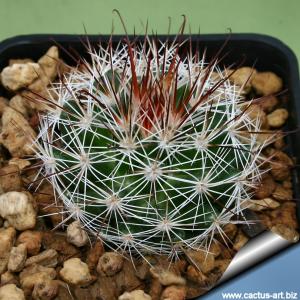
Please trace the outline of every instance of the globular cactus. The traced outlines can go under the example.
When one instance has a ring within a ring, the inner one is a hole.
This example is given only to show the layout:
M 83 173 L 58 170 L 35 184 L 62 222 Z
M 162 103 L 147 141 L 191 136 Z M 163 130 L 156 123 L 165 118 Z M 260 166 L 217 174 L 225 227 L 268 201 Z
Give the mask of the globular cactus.
M 219 68 L 217 57 L 206 63 L 205 57 L 192 51 L 184 51 L 186 43 L 175 41 L 166 43 L 147 36 L 141 43 L 126 40 L 114 46 L 110 42 L 95 49 L 89 46 L 89 60 L 80 59 L 81 63 L 62 76 L 61 80 L 52 86 L 53 104 L 48 114 L 41 116 L 40 134 L 36 142 L 38 150 L 36 157 L 43 161 L 42 175 L 51 181 L 55 189 L 57 198 L 61 200 L 70 217 L 78 219 L 88 231 L 100 237 L 108 246 L 139 254 L 149 253 L 176 254 L 187 248 L 198 248 L 216 233 L 222 234 L 223 225 L 243 219 L 242 203 L 251 196 L 251 190 L 261 177 L 260 164 L 264 161 L 261 152 L 263 146 L 256 141 L 261 128 L 261 119 L 251 116 L 251 101 L 246 101 L 238 88 L 231 84 L 226 73 Z

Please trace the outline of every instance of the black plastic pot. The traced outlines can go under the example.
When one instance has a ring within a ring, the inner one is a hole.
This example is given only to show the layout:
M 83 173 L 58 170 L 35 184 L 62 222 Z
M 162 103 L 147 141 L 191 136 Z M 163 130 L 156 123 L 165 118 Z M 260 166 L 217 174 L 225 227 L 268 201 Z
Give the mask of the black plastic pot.
M 290 117 L 285 130 L 294 130 L 300 128 L 300 91 L 298 67 L 298 63 L 294 54 L 287 46 L 277 39 L 268 36 L 255 34 L 232 34 L 231 36 L 218 34 L 211 35 L 196 35 L 192 36 L 192 45 L 195 51 L 202 51 L 207 47 L 207 57 L 213 56 L 220 48 L 229 37 L 229 40 L 222 53 L 229 53 L 222 62 L 225 65 L 229 65 L 234 62 L 239 61 L 243 61 L 243 65 L 252 66 L 253 64 L 258 71 L 271 71 L 283 78 L 284 86 L 288 91 L 288 99 L 286 106 L 290 113 Z M 0 70 L 8 64 L 8 60 L 12 58 L 31 58 L 35 60 L 42 56 L 55 41 L 67 49 L 73 48 L 82 55 L 86 52 L 80 38 L 86 39 L 86 36 L 70 35 L 52 35 L 33 35 L 19 36 L 8 39 L 0 43 Z M 264 232 L 250 241 L 239 253 L 226 272 L 222 282 L 236 275 L 242 271 L 251 267 L 276 253 L 290 244 L 268 232 Z M 300 161 L 300 130 L 287 136 L 288 150 L 290 155 L 296 158 L 297 163 Z M 294 198 L 299 200 L 299 184 L 300 172 L 296 168 L 293 170 L 294 188 Z M 88 36 L 90 42 L 95 45 L 100 41 L 108 41 L 108 36 L 92 36 Z M 61 52 L 62 58 L 69 63 L 73 62 L 66 53 Z M 300 201 L 297 201 L 297 209 L 298 219 L 300 222 Z M 4 89 L 0 87 L 0 96 L 8 94 Z M 116 42 L 123 38 L 120 36 L 116 36 L 112 39 Z M 167 36 L 159 36 L 158 39 L 165 40 Z M 266 247 L 261 247 L 263 243 Z

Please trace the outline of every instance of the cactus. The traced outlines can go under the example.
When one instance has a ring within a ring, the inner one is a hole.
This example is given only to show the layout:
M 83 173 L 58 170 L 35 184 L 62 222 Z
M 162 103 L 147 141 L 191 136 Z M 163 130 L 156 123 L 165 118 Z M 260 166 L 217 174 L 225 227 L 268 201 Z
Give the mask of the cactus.
M 208 62 L 196 52 L 186 50 L 187 42 L 160 42 L 147 36 L 143 42 L 131 42 L 127 39 L 113 47 L 111 42 L 96 48 L 88 47 L 89 60 L 80 59 L 80 65 L 74 67 L 51 87 L 52 103 L 50 111 L 40 117 L 40 133 L 36 142 L 37 152 L 36 157 L 44 163 L 39 173 L 53 183 L 57 199 L 63 202 L 65 211 L 69 214 L 66 219 L 75 218 L 92 234 L 99 236 L 108 246 L 131 253 L 154 253 L 176 255 L 188 248 L 197 248 L 213 238 L 216 233 L 222 234 L 223 225 L 243 219 L 243 202 L 251 197 L 251 190 L 261 178 L 260 164 L 264 161 L 261 152 L 263 145 L 256 141 L 261 128 L 261 119 L 251 117 L 251 101 L 246 101 L 240 88 L 232 84 L 218 65 L 219 61 L 217 57 Z

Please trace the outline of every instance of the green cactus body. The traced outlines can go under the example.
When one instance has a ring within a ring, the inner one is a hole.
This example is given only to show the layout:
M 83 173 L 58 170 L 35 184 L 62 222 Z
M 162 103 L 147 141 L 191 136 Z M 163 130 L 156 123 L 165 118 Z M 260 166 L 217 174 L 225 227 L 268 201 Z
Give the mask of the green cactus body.
M 132 252 L 150 252 L 170 254 L 175 249 L 181 250 L 187 247 L 197 247 L 231 221 L 232 215 L 242 215 L 241 203 L 249 197 L 249 188 L 255 184 L 260 176 L 259 166 L 261 146 L 257 145 L 255 132 L 260 131 L 260 120 L 252 120 L 247 113 L 249 108 L 235 86 L 231 85 L 216 65 L 216 61 L 206 65 L 204 60 L 193 57 L 180 58 L 176 52 L 181 46 L 176 43 L 169 47 L 164 43 L 156 50 L 157 44 L 149 39 L 148 52 L 141 46 L 133 46 L 128 43 L 121 44 L 115 49 L 101 47 L 97 50 L 90 49 L 91 62 L 86 62 L 83 68 L 75 68 L 65 76 L 64 83 L 59 83 L 52 89 L 57 95 L 59 106 L 41 118 L 41 133 L 37 141 L 40 151 L 37 156 L 44 161 L 43 171 L 52 182 L 58 198 L 62 200 L 69 214 L 80 221 L 90 232 L 98 235 L 107 243 Z

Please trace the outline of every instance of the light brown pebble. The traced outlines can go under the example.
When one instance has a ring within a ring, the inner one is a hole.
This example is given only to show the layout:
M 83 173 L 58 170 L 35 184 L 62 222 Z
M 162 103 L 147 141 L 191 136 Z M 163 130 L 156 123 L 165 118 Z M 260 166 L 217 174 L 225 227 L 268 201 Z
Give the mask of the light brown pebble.
M 286 189 L 292 189 L 293 185 L 291 180 L 289 179 L 286 180 L 282 182 L 282 186 Z
M 279 203 L 271 198 L 263 198 L 265 199 L 254 200 L 250 199 L 243 202 L 242 201 L 241 207 L 244 208 L 248 208 L 254 211 L 260 211 L 268 209 L 274 209 L 280 206 L 280 203 Z
M 152 297 L 144 292 L 143 290 L 135 290 L 131 292 L 126 292 L 124 293 L 118 297 L 118 300 L 152 300 Z
M 183 273 L 184 273 L 188 264 L 186 260 L 182 258 L 181 258 L 177 260 L 176 260 L 173 265 L 174 265 L 174 269 L 178 271 L 178 272 L 182 274 Z M 215 255 L 214 252 L 213 255 Z
M 198 285 L 199 284 L 193 283 L 191 282 L 186 288 L 186 299 L 196 299 L 200 297 L 204 294 L 207 293 L 207 290 L 212 287 L 205 287 L 205 288 Z
M 264 148 L 271 144 L 272 143 L 277 140 L 277 134 L 273 132 L 260 132 L 256 134 L 255 133 L 256 143 Z
M 87 265 L 78 258 L 72 258 L 70 259 L 65 261 L 63 267 L 60 271 L 60 275 L 63 279 L 66 282 L 70 284 L 77 285 L 85 285 L 91 282 L 93 279 L 91 275 Z
M 270 229 L 272 226 L 272 222 L 270 216 L 269 216 L 264 212 L 262 213 L 260 213 L 258 214 L 259 218 L 260 221 L 263 226 L 265 226 L 265 227 Z
M 15 165 L 6 165 L 0 169 L 0 189 L 1 193 L 4 193 L 12 191 L 20 191 L 22 188 L 22 182 L 20 174 L 20 169 Z
M 37 78 L 27 87 L 29 88 L 20 94 L 25 97 L 28 96 L 32 99 L 31 96 L 34 96 L 34 94 L 30 94 L 31 91 L 35 92 L 40 96 L 41 96 L 40 100 L 44 100 L 42 98 L 51 92 L 47 90 L 47 86 L 50 84 L 50 80 L 48 76 L 47 76 L 42 68 L 41 67 L 38 71 L 38 78 Z M 35 109 L 39 110 L 38 108 L 39 104 L 43 104 L 43 101 L 34 101 L 36 102 L 31 101 L 30 104 L 33 109 Z M 49 98 L 48 96 L 47 99 Z
M 97 267 L 97 272 L 100 274 L 104 274 L 107 276 L 112 276 L 119 272 L 122 268 L 123 267 L 124 259 L 121 255 L 115 252 L 105 252 L 100 258 Z
M 34 197 L 38 206 L 40 214 L 42 215 L 44 214 L 49 215 L 51 221 L 53 226 L 59 228 L 59 223 L 60 225 L 63 221 L 63 213 L 62 209 L 63 205 L 60 201 L 59 199 L 55 199 L 53 188 L 53 186 L 48 182 L 43 182 L 39 188 L 39 193 L 35 194 Z
M 74 300 L 74 298 L 72 292 L 70 292 L 70 286 L 64 282 L 60 280 L 58 280 L 59 287 L 58 288 L 58 294 L 55 300 Z M 89 298 L 87 298 L 87 300 L 92 300 Z M 81 299 L 80 297 L 78 300 Z M 111 298 L 106 298 L 109 299 Z M 111 299 L 113 299 L 112 297 Z
M 276 138 L 276 140 L 275 138 L 274 145 L 273 143 L 275 149 L 280 150 L 286 147 L 285 139 L 284 138 L 284 133 L 283 135 L 282 131 L 278 131 L 276 135 L 275 134 Z
M 217 240 L 213 240 L 215 241 L 212 241 L 209 248 L 209 252 L 215 256 L 213 257 L 218 257 L 221 253 L 221 248 L 219 242 Z
M 26 159 L 14 158 L 13 158 L 9 160 L 8 163 L 9 166 L 17 166 L 20 171 L 24 170 L 27 167 L 31 165 L 30 161 Z M 16 190 L 17 189 L 13 190 L 16 191 Z
M 55 101 L 53 97 L 53 96 L 55 92 L 48 88 L 47 85 L 51 83 L 42 71 L 39 74 L 39 78 L 29 85 L 28 89 L 24 90 L 21 91 L 20 94 L 23 98 L 27 99 L 36 99 L 35 101 L 31 101 L 29 100 L 28 103 L 30 106 L 29 111 L 32 111 L 33 115 L 32 114 L 33 117 L 35 112 L 46 112 L 50 110 L 51 110 L 48 100 L 47 102 L 43 99 L 47 99 L 53 102 Z
M 163 291 L 160 299 L 163 300 L 182 300 L 186 299 L 186 289 L 184 286 L 180 286 L 173 285 L 166 287 Z
M 292 159 L 285 153 L 279 150 L 271 149 L 269 149 L 268 154 L 270 161 L 271 173 L 274 179 L 280 181 L 286 180 L 290 176 L 291 170 L 294 164 L 293 163 Z
M 268 95 L 279 92 L 282 88 L 283 86 L 282 79 L 272 72 L 257 72 L 253 77 L 252 81 L 252 85 L 258 94 L 267 95 Z
M 26 245 L 27 249 L 27 253 L 30 255 L 35 255 L 39 253 L 41 246 L 42 235 L 41 232 L 37 231 L 26 230 L 26 231 L 21 232 L 17 239 L 17 244 L 19 244 L 23 243 Z
M 202 270 L 197 269 L 195 266 L 191 265 L 189 265 L 187 269 L 186 276 L 188 280 L 193 282 L 196 283 L 201 286 L 205 286 L 207 281 L 207 276 L 200 271 Z
M 152 267 L 151 269 L 150 267 L 150 272 L 154 278 L 158 279 L 161 284 L 165 286 L 172 285 L 185 285 L 186 282 L 184 278 L 180 276 L 179 276 L 172 272 L 168 270 L 161 267 Z
M 278 128 L 283 126 L 288 118 L 289 114 L 287 110 L 283 108 L 279 108 L 267 115 L 267 119 L 269 126 L 273 127 L 274 128 Z
M 89 250 L 87 256 L 87 260 L 86 262 L 90 270 L 94 270 L 96 267 L 98 263 L 100 256 L 102 256 L 105 250 L 104 249 L 103 242 L 102 244 L 101 240 L 97 239 L 94 244 Z
M 27 256 L 27 249 L 25 244 L 21 244 L 16 247 L 13 247 L 10 253 L 9 259 L 8 262 L 8 270 L 12 272 L 20 272 L 24 267 Z
M 9 104 L 9 103 L 8 99 L 5 98 L 0 96 L 0 116 L 2 116 L 5 106 L 6 108 Z
M 224 75 L 223 75 L 218 72 L 212 71 L 210 74 L 210 78 L 213 80 L 217 81 L 223 78 L 225 77 L 223 76 L 226 76 L 224 72 Z M 199 71 L 199 68 L 196 68 L 194 69 Z
M 66 234 L 61 232 L 55 232 L 51 231 L 53 232 L 43 232 L 42 242 L 42 246 L 46 249 L 53 249 L 57 251 L 58 253 L 58 263 L 62 265 L 64 261 L 72 257 L 80 257 L 80 253 L 79 249 L 67 242 L 66 238 Z
M 101 282 L 102 278 L 106 278 L 110 279 L 111 282 L 114 281 L 120 293 L 124 291 L 131 291 L 143 287 L 143 283 L 137 278 L 136 273 L 135 267 L 132 262 L 128 259 L 124 259 L 124 263 L 123 267 L 120 272 L 116 273 L 113 277 L 101 276 L 100 274 L 100 280 Z
M 58 70 L 59 60 L 59 54 L 58 47 L 54 46 L 51 46 L 47 51 L 38 61 L 38 63 L 42 69 L 49 80 L 51 82 L 56 78 Z
M 136 265 L 136 276 L 140 279 L 145 280 L 148 276 L 149 278 L 150 272 L 150 267 L 151 267 L 147 260 L 143 260 L 145 259 L 140 259 Z
M 277 184 L 276 188 L 272 194 L 273 198 L 279 201 L 288 201 L 293 199 L 293 191 L 289 188 L 285 188 L 283 185 Z
M 235 238 L 234 244 L 233 246 L 233 250 L 234 248 L 237 252 L 239 250 L 248 242 L 249 238 L 244 234 L 243 234 L 242 230 L 241 232 L 240 230 Z
M 16 235 L 16 231 L 14 228 L 10 227 L 6 229 L 0 227 L 0 274 L 4 273 L 6 271 L 9 258 L 11 249 L 12 249 L 15 239 Z
M 232 223 L 230 223 L 226 224 L 223 228 L 223 231 L 226 238 L 227 239 L 229 239 L 230 241 L 234 241 L 233 240 L 236 235 L 237 231 L 237 227 L 236 225 Z
M 59 65 L 63 65 L 59 59 L 59 55 L 57 46 L 53 46 L 48 49 L 46 54 L 41 57 L 38 61 L 40 68 L 38 71 L 38 78 L 31 83 L 28 87 L 28 90 L 21 93 L 24 97 L 36 98 L 35 94 L 30 91 L 32 91 L 39 94 L 41 96 L 41 100 L 44 98 L 51 99 L 56 95 L 46 87 L 57 77 Z M 30 104 L 31 108 L 40 111 L 45 111 L 50 107 L 43 101 L 35 101 L 36 102 L 31 101 Z
M 34 300 L 51 300 L 57 296 L 58 292 L 59 285 L 57 280 L 46 280 L 44 281 L 38 282 L 38 283 L 34 285 L 34 290 L 33 288 L 32 296 Z
M 82 227 L 79 221 L 75 221 L 68 225 L 67 230 L 67 241 L 72 244 L 78 247 L 81 247 L 87 244 L 89 240 L 88 237 L 87 233 Z
M 97 294 L 96 298 L 94 294 L 93 296 L 93 288 L 91 285 L 91 289 L 89 286 L 88 288 L 79 286 L 74 286 L 72 289 L 73 294 L 76 296 L 76 299 L 81 300 L 81 299 L 90 300 L 94 299 L 96 300 L 97 298 L 102 300 L 103 299 L 117 299 L 114 297 L 110 297 L 104 298 L 99 295 L 99 297 Z M 116 287 L 111 285 L 110 288 L 114 290 L 115 288 Z M 101 289 L 102 290 L 103 288 L 103 282 L 102 280 Z M 106 295 L 109 296 L 111 295 Z
M 279 235 L 290 242 L 295 243 L 299 241 L 299 234 L 294 228 L 287 226 L 283 224 L 277 224 L 271 228 L 271 231 Z
M 233 82 L 236 85 L 242 87 L 247 93 L 251 88 L 251 82 L 255 73 L 257 72 L 254 68 L 248 67 L 242 67 L 237 69 L 236 69 L 234 73 L 229 77 L 229 80 Z
M 23 269 L 19 276 L 20 280 L 20 285 L 21 283 L 22 288 L 26 294 L 32 292 L 32 290 L 37 283 L 42 282 L 46 280 L 53 279 L 55 279 L 56 275 L 56 271 L 54 268 L 50 268 L 35 264 L 32 265 Z
M 196 266 L 196 268 L 198 268 L 205 274 L 209 273 L 214 267 L 215 258 L 214 255 L 204 250 L 187 250 L 185 253 L 187 258 L 190 262 L 192 264 Z
M 1 287 L 0 288 L 0 300 L 25 300 L 25 297 L 24 292 L 20 289 L 14 284 L 7 284 Z
M 47 267 L 56 267 L 58 261 L 57 260 L 58 255 L 56 250 L 52 249 L 48 249 L 34 256 L 29 257 L 26 261 L 25 265 L 26 267 L 31 265 L 34 264 L 38 264 Z
M 297 229 L 298 225 L 296 214 L 296 203 L 290 201 L 286 201 L 282 203 L 282 205 L 278 208 L 273 210 L 269 213 L 273 226 L 278 224 L 282 224 Z
M 9 284 L 13 283 L 14 284 L 18 284 L 18 280 L 14 273 L 13 273 L 9 271 L 4 272 L 6 273 L 1 274 L 1 285 Z
M 16 63 L 10 66 L 5 67 L 2 71 L 0 76 L 2 85 L 9 90 L 14 91 L 29 86 L 34 80 L 38 78 L 38 73 L 40 69 L 40 68 L 39 64 L 35 63 L 27 62 L 29 63 Z
M 149 293 L 153 300 L 159 300 L 161 293 L 163 288 L 158 279 L 154 278 L 150 281 Z
M 254 197 L 258 199 L 261 199 L 268 198 L 276 188 L 276 184 L 274 180 L 270 175 L 266 174 L 262 179 L 258 186 L 255 190 L 254 193 Z
M 260 98 L 258 102 L 257 102 L 263 110 L 267 113 L 269 113 L 273 111 L 276 106 L 279 102 L 279 101 L 277 97 L 273 95 L 268 95 L 270 96 L 267 96 Z
M 33 228 L 35 226 L 37 214 L 34 205 L 32 196 L 27 192 L 8 192 L 1 195 L 0 198 L 0 214 L 2 218 L 6 219 L 9 225 L 13 226 L 15 228 L 20 231 Z
M 0 136 L 0 141 L 8 150 L 13 157 L 18 157 L 20 158 L 25 156 L 34 154 L 33 142 L 36 138 L 36 133 L 31 127 L 26 119 L 20 113 L 9 107 L 6 107 L 3 112 L 2 119 L 2 130 Z
M 27 119 L 28 119 L 33 112 L 28 102 L 30 101 L 20 95 L 15 95 L 15 96 L 11 98 L 9 102 L 9 106 L 20 113 L 21 114 Z
M 256 120 L 260 120 L 262 129 L 268 129 L 267 115 L 266 114 L 258 104 L 252 103 L 250 107 L 246 110 L 246 113 L 250 119 L 256 121 Z M 247 107 L 246 105 L 245 109 Z
M 231 262 L 233 260 L 229 259 L 217 259 L 215 262 L 215 267 L 220 270 L 221 273 L 224 273 Z

